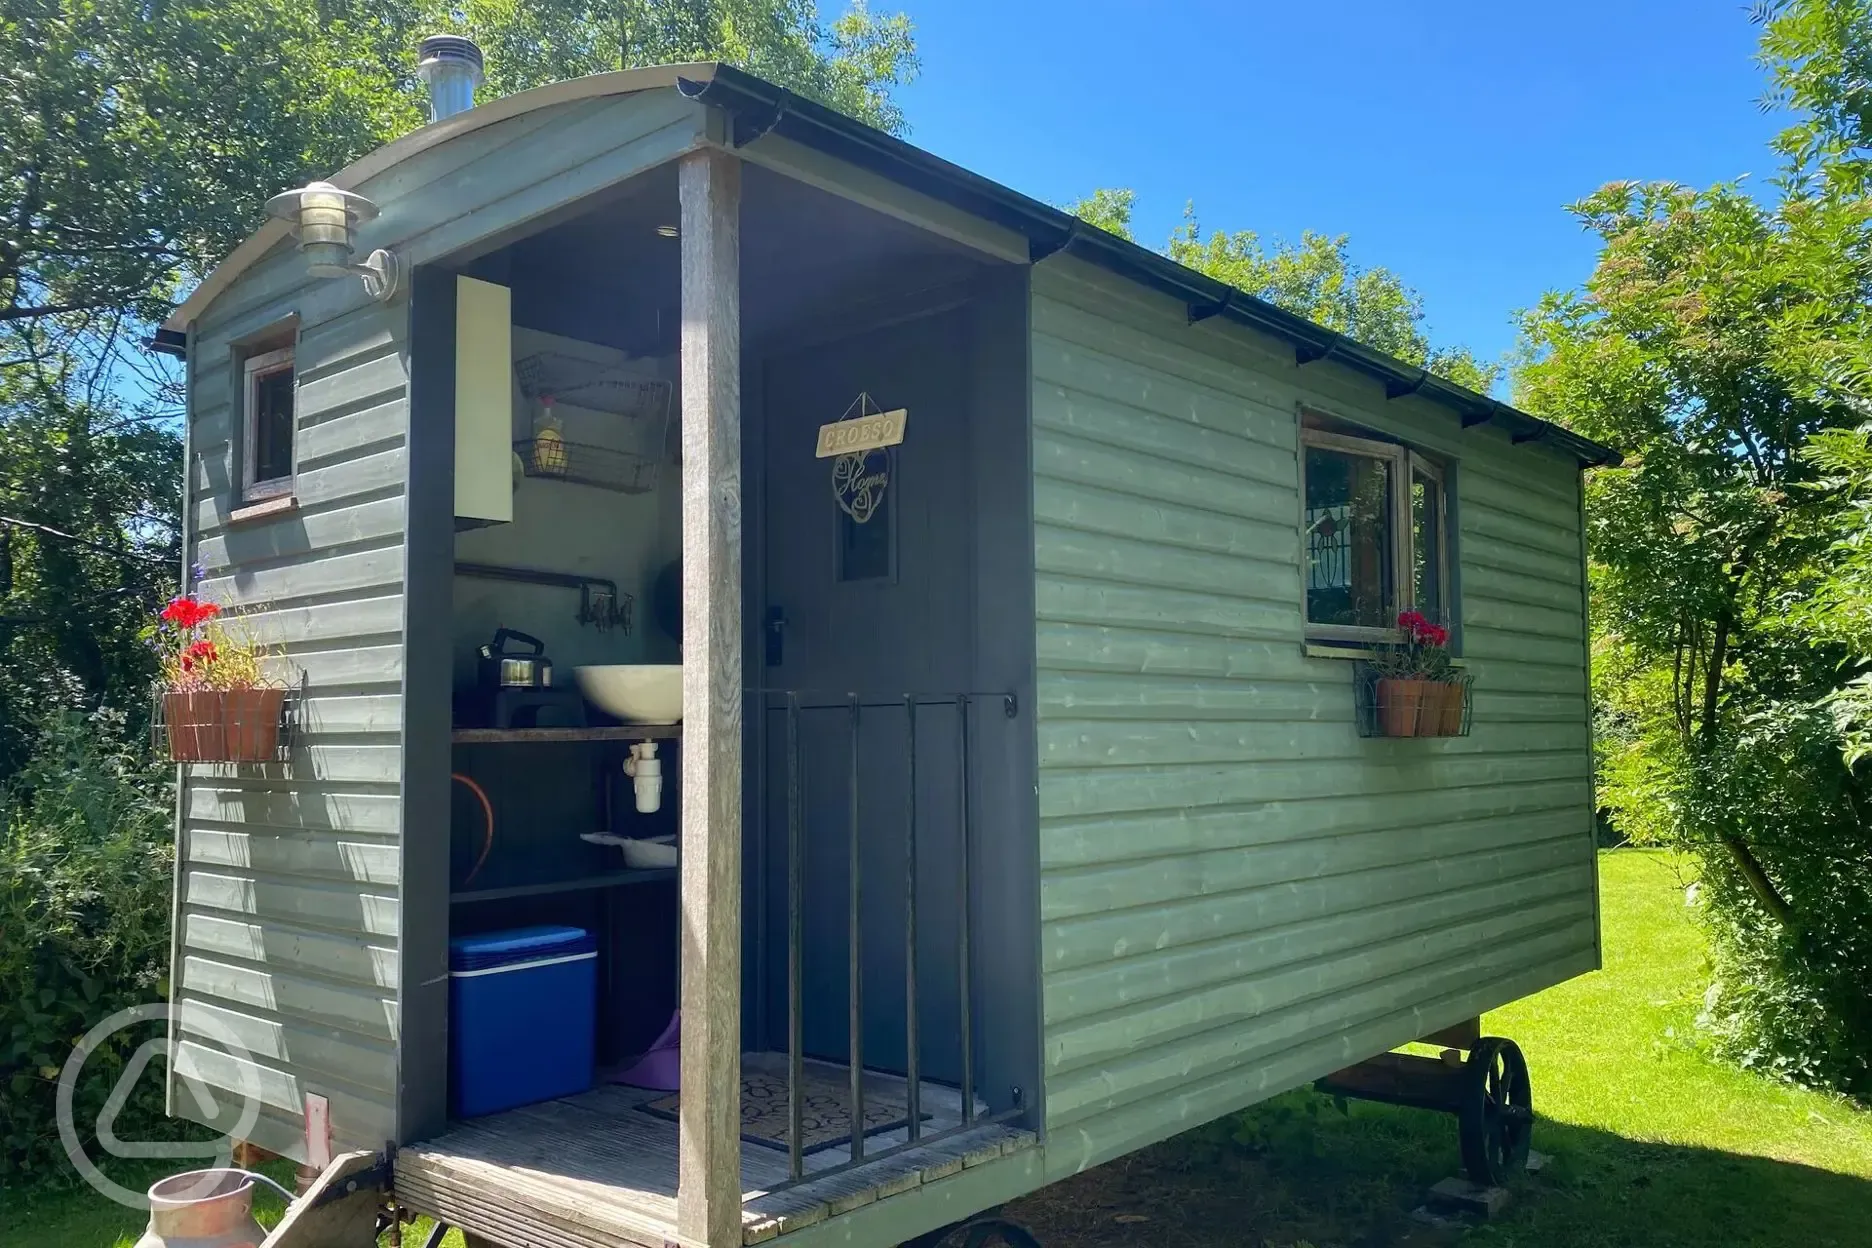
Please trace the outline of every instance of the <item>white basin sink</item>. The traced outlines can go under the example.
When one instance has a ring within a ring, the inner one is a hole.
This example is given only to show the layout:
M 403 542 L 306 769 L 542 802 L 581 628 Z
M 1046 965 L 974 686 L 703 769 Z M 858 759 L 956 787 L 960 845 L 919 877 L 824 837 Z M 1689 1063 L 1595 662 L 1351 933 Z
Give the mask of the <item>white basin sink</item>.
M 670 724 L 680 722 L 682 717 L 682 665 L 596 665 L 573 667 L 574 679 L 583 697 L 595 706 L 627 723 L 650 724 Z

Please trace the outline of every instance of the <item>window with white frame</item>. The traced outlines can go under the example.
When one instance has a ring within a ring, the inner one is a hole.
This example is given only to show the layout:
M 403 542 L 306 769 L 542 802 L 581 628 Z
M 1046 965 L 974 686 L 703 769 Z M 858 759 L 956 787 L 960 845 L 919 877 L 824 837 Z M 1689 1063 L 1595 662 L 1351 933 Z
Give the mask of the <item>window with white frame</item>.
M 249 355 L 243 360 L 241 501 L 252 502 L 292 494 L 295 465 L 295 382 L 293 349 L 289 346 Z
M 1396 636 L 1400 612 L 1415 610 L 1445 625 L 1450 621 L 1447 474 L 1443 465 L 1402 445 L 1316 418 L 1308 413 L 1301 431 L 1302 473 L 1302 543 L 1305 633 L 1309 639 L 1348 642 L 1393 640 Z

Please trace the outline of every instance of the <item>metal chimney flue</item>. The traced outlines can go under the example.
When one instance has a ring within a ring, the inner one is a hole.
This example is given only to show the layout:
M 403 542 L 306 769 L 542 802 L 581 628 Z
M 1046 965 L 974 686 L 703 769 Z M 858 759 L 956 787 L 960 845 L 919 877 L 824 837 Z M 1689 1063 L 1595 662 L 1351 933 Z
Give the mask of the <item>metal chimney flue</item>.
M 455 35 L 436 35 L 424 38 L 419 46 L 418 75 L 427 83 L 430 97 L 430 123 L 438 122 L 474 107 L 476 89 L 484 80 L 484 57 L 481 49 L 471 38 Z

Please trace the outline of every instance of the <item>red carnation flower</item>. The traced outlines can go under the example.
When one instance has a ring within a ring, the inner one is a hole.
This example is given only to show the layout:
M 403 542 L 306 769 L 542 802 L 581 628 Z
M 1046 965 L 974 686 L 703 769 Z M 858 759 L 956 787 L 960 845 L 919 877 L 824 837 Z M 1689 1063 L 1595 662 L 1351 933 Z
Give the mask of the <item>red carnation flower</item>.
M 162 610 L 160 618 L 175 624 L 185 630 L 192 630 L 203 622 L 218 615 L 220 609 L 216 604 L 199 602 L 192 598 L 184 596 L 173 599 Z

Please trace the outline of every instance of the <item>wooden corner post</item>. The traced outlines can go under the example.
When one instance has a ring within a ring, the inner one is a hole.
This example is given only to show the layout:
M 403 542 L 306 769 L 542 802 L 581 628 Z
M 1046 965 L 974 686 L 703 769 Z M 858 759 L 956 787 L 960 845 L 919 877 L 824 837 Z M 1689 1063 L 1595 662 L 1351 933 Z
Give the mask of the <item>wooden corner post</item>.
M 681 748 L 681 1061 L 678 1229 L 684 1245 L 735 1248 L 742 1243 L 740 1157 L 740 917 L 742 861 L 742 623 L 739 233 L 740 169 L 737 157 L 716 148 L 684 155 L 680 167 L 683 591 L 683 673 L 684 737 Z

